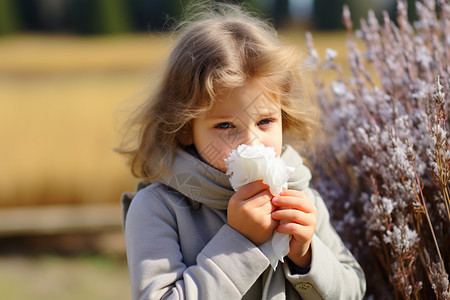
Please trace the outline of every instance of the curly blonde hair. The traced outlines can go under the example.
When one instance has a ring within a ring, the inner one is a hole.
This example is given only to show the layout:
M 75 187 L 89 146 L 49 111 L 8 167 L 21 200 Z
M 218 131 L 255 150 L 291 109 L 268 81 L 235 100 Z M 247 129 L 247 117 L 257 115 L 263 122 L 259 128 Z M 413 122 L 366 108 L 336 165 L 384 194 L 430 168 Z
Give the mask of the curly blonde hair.
M 137 138 L 132 144 L 122 143 L 119 152 L 129 156 L 132 173 L 137 177 L 151 181 L 159 177 L 164 170 L 170 167 L 177 148 L 187 146 L 186 141 L 191 140 L 191 123 L 193 119 L 204 116 L 215 103 L 219 91 L 243 86 L 253 79 L 262 80 L 267 92 L 277 95 L 281 105 L 283 133 L 285 140 L 289 135 L 291 142 L 307 142 L 311 137 L 317 121 L 317 106 L 306 93 L 301 76 L 301 56 L 299 51 L 293 47 L 282 45 L 278 39 L 276 30 L 267 23 L 255 17 L 237 5 L 216 4 L 207 9 L 203 7 L 188 20 L 180 25 L 177 30 L 179 37 L 169 56 L 163 77 L 153 96 L 148 99 L 140 110 L 130 121 L 128 126 L 138 130 Z

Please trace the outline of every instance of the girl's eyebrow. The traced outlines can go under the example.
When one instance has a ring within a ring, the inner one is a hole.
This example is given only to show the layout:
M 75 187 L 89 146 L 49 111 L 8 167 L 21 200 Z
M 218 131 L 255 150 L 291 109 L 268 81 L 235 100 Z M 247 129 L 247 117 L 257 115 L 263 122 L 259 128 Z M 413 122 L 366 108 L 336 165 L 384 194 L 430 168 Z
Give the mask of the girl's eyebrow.
M 238 116 L 234 115 L 230 114 L 231 115 L 221 115 L 217 114 L 219 115 L 212 115 L 205 117 L 208 119 L 221 119 L 219 120 L 226 119 L 234 119 Z
M 280 114 L 280 112 L 276 111 L 271 111 L 273 112 L 268 112 L 260 113 L 262 112 L 246 113 L 246 114 L 251 117 L 257 117 L 254 119 L 261 119 L 273 117 L 277 116 L 277 118 Z M 236 115 L 232 114 L 214 114 L 206 117 L 207 119 L 222 120 L 227 120 L 240 118 Z
M 278 111 L 271 111 L 269 112 L 260 112 L 246 113 L 251 117 L 255 117 L 255 119 L 261 119 L 270 118 L 279 117 L 281 113 Z

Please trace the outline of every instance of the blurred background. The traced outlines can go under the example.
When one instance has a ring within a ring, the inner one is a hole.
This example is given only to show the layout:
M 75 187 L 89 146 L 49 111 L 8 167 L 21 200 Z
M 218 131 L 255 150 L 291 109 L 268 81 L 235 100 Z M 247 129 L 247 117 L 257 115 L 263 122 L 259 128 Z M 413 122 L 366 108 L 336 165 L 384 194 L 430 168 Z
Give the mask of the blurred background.
M 127 168 L 125 159 L 113 151 L 120 141 L 120 125 L 126 115 L 153 88 L 174 38 L 168 33 L 189 1 L 177 0 L 0 0 L 0 299 L 130 299 L 129 284 L 121 219 L 120 195 L 125 191 L 133 191 L 136 183 Z M 342 5 L 349 4 L 355 25 L 372 8 L 379 16 L 383 9 L 395 16 L 395 0 L 252 0 L 245 3 L 273 22 L 284 42 L 305 48 L 304 34 L 311 30 L 317 48 L 323 57 L 326 48 L 332 48 L 342 53 L 337 60 L 345 61 L 345 35 L 341 21 Z M 414 16 L 414 6 L 410 0 L 410 14 Z

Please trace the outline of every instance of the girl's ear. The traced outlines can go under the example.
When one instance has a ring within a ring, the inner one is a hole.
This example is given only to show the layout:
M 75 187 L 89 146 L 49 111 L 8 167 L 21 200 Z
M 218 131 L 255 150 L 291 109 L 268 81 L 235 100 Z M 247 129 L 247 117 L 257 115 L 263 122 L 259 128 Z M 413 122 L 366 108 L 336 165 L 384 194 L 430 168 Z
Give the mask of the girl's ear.
M 193 144 L 192 130 L 191 129 L 190 123 L 188 124 L 186 124 L 180 131 L 177 137 L 179 143 L 183 146 L 189 146 Z

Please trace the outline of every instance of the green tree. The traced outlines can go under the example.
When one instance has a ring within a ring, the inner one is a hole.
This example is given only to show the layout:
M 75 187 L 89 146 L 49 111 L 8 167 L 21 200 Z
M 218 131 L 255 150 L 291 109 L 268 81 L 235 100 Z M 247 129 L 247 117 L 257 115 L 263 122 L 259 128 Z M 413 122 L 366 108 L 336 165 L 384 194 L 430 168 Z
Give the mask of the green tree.
M 175 1 L 145 0 L 128 0 L 127 4 L 128 4 L 131 14 L 133 17 L 132 21 L 134 29 L 139 31 L 162 30 L 167 29 L 170 25 L 169 19 L 177 15 L 177 7 L 182 5 L 183 2 L 188 2 L 183 0 Z
M 344 0 L 314 0 L 314 26 L 319 29 L 330 29 L 343 28 L 342 19 L 342 9 L 344 4 Z
M 277 28 L 282 26 L 286 21 L 289 16 L 289 1 L 287 0 L 276 0 L 274 4 L 273 13 L 274 24 Z
M 0 0 L 0 35 L 8 34 L 16 32 L 20 29 L 20 24 L 18 12 L 14 0 Z
M 128 8 L 124 0 L 73 0 L 71 4 L 70 14 L 74 31 L 83 34 L 113 34 L 126 32 L 131 30 L 130 15 Z

